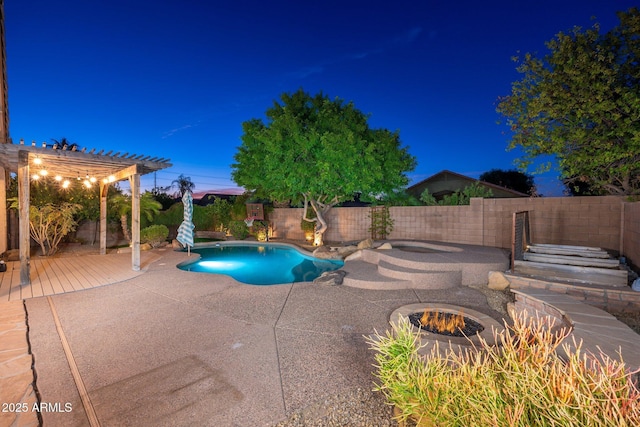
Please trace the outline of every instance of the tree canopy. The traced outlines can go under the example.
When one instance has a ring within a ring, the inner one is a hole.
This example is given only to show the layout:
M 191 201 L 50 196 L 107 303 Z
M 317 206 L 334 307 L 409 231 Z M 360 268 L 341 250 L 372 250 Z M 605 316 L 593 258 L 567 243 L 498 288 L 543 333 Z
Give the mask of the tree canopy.
M 316 213 L 319 227 L 315 232 L 323 234 L 327 227 L 322 214 L 336 204 L 352 198 L 355 193 L 361 193 L 361 198 L 370 198 L 391 192 L 407 185 L 408 179 L 405 173 L 414 169 L 417 163 L 406 147 L 401 147 L 399 133 L 383 129 L 371 129 L 368 124 L 368 116 L 357 110 L 352 101 L 347 103 L 338 98 L 332 99 L 322 93 L 312 96 L 301 89 L 294 93 L 281 95 L 281 102 L 275 102 L 266 112 L 266 123 L 260 119 L 252 119 L 243 123 L 242 143 L 234 158 L 232 177 L 237 184 L 248 190 L 255 190 L 258 196 L 278 201 L 309 202 Z
M 512 133 L 509 149 L 520 147 L 525 153 L 519 161 L 521 168 L 525 168 L 540 156 L 555 155 L 562 177 L 566 183 L 577 182 L 586 183 L 591 189 L 609 194 L 640 194 L 640 12 L 636 7 L 624 12 L 618 12 L 620 23 L 609 32 L 602 34 L 598 23 L 586 31 L 577 26 L 569 33 L 560 32 L 550 41 L 545 44 L 550 52 L 541 59 L 528 52 L 523 58 L 513 58 L 519 63 L 517 70 L 524 76 L 512 84 L 511 94 L 499 99 L 497 110 L 505 117 Z M 550 169 L 548 161 L 537 171 Z
M 492 169 L 481 174 L 479 180 L 501 186 L 512 190 L 531 195 L 535 194 L 536 190 L 534 182 L 534 177 L 531 175 L 514 169 L 508 170 L 496 169 Z

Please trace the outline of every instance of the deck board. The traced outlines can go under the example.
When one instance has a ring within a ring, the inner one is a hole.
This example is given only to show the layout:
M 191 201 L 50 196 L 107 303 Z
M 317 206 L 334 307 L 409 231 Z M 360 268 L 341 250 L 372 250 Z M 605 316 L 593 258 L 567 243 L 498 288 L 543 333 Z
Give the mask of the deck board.
M 22 286 L 20 282 L 20 261 L 7 261 L 7 271 L 0 274 L 0 301 L 12 301 L 39 297 L 87 289 L 124 281 L 142 274 L 146 266 L 160 258 L 159 254 L 150 251 L 141 253 L 141 271 L 133 271 L 131 263 L 131 254 L 124 253 L 103 255 L 93 254 L 67 256 L 37 257 L 30 260 L 30 270 L 31 284 Z

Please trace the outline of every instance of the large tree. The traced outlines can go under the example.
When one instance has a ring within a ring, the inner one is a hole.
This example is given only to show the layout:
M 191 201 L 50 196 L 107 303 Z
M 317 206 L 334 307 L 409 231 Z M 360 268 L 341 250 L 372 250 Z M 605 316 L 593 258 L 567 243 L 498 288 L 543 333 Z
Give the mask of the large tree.
M 524 152 L 519 165 L 524 168 L 541 155 L 555 155 L 564 183 L 583 182 L 594 190 L 612 194 L 640 194 L 640 11 L 635 7 L 618 14 L 620 24 L 603 35 L 598 24 L 584 31 L 577 26 L 569 33 L 558 33 L 547 45 L 549 52 L 542 59 L 528 53 L 522 58 L 513 58 L 519 63 L 517 70 L 524 76 L 513 84 L 511 94 L 499 100 L 497 111 L 507 118 L 507 122 L 513 134 L 508 148 L 520 147 Z M 548 162 L 542 165 L 549 168 Z
M 531 175 L 514 169 L 508 170 L 496 169 L 492 169 L 481 174 L 479 180 L 497 185 L 526 194 L 532 195 L 536 194 L 536 188 L 534 182 L 534 177 Z
M 304 202 L 303 219 L 316 222 L 314 243 L 318 246 L 322 244 L 323 235 L 327 229 L 326 212 L 338 203 L 353 198 L 354 194 L 360 193 L 362 198 L 371 198 L 392 192 L 409 183 L 405 173 L 414 169 L 416 162 L 405 147 L 401 147 L 399 133 L 383 129 L 371 129 L 368 124 L 368 117 L 356 108 L 352 102 L 346 103 L 339 98 L 331 99 L 322 93 L 312 96 L 302 90 L 290 94 L 282 94 L 281 99 L 266 111 L 266 123 L 259 119 L 253 119 L 243 123 L 242 143 L 235 156 L 232 174 L 234 181 L 248 190 L 255 190 L 258 196 L 278 201 Z M 313 208 L 316 218 L 306 218 L 306 212 L 309 205 Z

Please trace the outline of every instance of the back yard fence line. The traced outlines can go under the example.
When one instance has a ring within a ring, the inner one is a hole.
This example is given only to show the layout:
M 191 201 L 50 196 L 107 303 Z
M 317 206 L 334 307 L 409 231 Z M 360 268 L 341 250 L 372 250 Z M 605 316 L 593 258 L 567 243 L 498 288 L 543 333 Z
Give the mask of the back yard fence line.
M 513 216 L 514 212 L 529 211 L 530 239 L 533 243 L 544 243 L 600 247 L 623 255 L 636 269 L 640 264 L 640 202 L 626 202 L 625 198 L 616 196 L 597 197 L 574 197 L 491 199 L 473 198 L 468 206 L 402 206 L 389 208 L 390 217 L 393 221 L 393 231 L 388 234 L 387 239 L 414 239 L 497 247 L 511 249 L 512 239 Z M 329 228 L 325 236 L 325 241 L 343 242 L 363 240 L 371 236 L 371 208 L 367 207 L 332 208 L 327 215 Z M 269 216 L 275 238 L 301 240 L 305 237 L 300 227 L 302 208 L 276 208 Z

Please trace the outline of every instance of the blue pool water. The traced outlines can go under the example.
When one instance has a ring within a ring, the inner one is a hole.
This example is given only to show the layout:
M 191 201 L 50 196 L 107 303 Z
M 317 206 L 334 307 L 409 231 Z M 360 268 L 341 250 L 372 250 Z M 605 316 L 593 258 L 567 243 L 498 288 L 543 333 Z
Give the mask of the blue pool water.
M 239 282 L 257 285 L 267 285 L 297 282 L 312 281 L 324 272 L 339 269 L 344 265 L 343 261 L 318 259 L 303 253 L 290 246 L 278 244 L 253 244 L 249 243 L 235 244 L 221 244 L 208 247 L 196 247 L 191 251 L 201 256 L 199 260 L 179 264 L 178 268 L 188 271 L 222 274 L 229 275 Z

